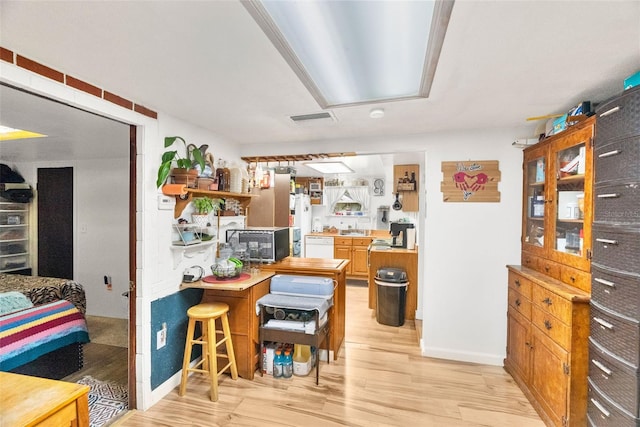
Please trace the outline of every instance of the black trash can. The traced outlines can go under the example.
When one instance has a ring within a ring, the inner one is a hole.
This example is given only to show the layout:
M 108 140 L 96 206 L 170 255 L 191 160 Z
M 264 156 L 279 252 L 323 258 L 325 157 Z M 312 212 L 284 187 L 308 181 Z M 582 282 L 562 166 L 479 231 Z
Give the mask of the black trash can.
M 392 326 L 403 326 L 405 319 L 406 296 L 408 284 L 407 277 L 405 270 L 395 268 L 382 268 L 377 271 L 375 279 L 377 300 L 376 309 L 376 320 L 381 324 Z

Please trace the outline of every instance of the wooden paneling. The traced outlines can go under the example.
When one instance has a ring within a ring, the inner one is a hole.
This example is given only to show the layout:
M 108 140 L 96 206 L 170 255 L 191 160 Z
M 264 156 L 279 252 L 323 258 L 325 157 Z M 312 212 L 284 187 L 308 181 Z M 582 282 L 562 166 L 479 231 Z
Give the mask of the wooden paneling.
M 419 180 L 420 172 L 419 165 L 394 165 L 394 180 L 393 184 L 390 188 L 394 194 L 398 192 L 397 188 L 398 180 L 403 178 L 405 175 L 405 171 L 410 176 L 414 171 L 416 179 L 416 187 L 414 191 L 400 191 L 400 200 L 402 204 L 402 211 L 407 212 L 415 212 L 419 211 Z

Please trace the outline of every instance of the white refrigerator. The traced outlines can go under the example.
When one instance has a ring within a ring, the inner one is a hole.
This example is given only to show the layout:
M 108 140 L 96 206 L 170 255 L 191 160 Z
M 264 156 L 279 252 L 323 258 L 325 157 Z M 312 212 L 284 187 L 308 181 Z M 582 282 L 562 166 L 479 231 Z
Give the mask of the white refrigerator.
M 300 239 L 299 243 L 301 248 L 300 251 L 300 256 L 305 258 L 304 249 L 304 236 L 311 232 L 312 214 L 311 209 L 310 196 L 305 194 L 295 194 L 294 216 L 293 227 L 300 228 Z

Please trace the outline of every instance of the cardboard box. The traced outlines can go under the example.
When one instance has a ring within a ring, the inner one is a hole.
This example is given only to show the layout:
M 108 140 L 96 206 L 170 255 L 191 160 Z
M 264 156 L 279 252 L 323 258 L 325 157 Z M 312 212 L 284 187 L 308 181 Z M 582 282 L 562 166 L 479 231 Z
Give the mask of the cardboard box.
M 263 361 L 262 365 L 263 369 L 263 374 L 273 375 L 273 364 L 275 353 L 277 347 L 277 343 L 270 342 L 265 344 L 263 348 L 263 355 L 262 353 Z
M 640 71 L 638 71 L 624 80 L 624 86 L 623 84 L 624 90 L 625 90 L 629 89 L 633 87 L 638 86 L 640 85 Z

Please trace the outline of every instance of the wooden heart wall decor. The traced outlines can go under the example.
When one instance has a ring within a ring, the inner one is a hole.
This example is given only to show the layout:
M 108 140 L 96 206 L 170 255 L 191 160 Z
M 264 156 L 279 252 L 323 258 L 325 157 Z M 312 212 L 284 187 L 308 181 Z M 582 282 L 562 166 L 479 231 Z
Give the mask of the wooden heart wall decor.
M 498 184 L 501 178 L 498 161 L 470 161 L 450 161 L 442 162 L 441 168 L 443 175 L 443 180 L 440 184 L 444 202 L 500 202 L 500 193 L 498 190 Z

